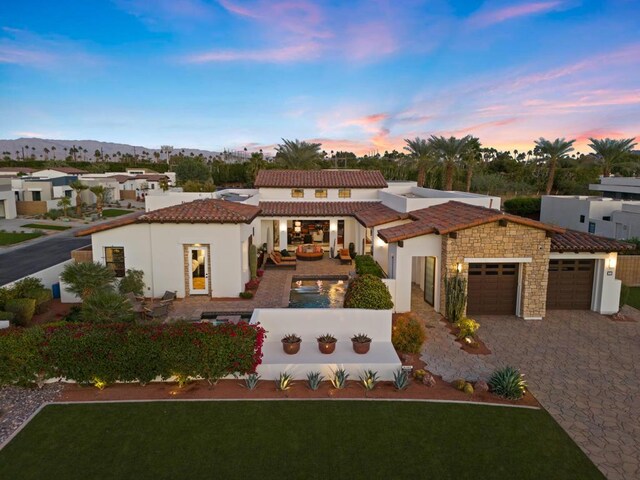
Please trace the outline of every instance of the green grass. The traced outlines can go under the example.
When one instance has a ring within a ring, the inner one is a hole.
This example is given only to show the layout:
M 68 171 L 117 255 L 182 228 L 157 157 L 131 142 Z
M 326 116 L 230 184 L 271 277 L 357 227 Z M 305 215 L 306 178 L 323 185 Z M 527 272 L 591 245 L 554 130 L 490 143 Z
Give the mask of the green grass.
M 625 303 L 637 309 L 640 309 L 640 287 L 624 287 L 623 296 L 624 303 Z
M 42 235 L 42 232 L 22 233 L 0 232 L 0 246 L 12 245 L 18 243 L 38 237 Z
M 0 478 L 13 480 L 49 478 L 80 479 L 234 479 L 390 478 L 475 479 L 603 479 L 602 474 L 545 411 L 472 405 L 433 404 L 414 402 L 313 401 L 295 402 L 236 402 L 179 402 L 55 405 L 46 407 L 0 454 Z
M 61 231 L 66 230 L 71 228 L 73 228 L 69 226 L 57 225 L 42 224 L 34 223 L 29 223 L 31 224 L 26 224 L 21 226 L 21 228 L 44 229 Z
M 117 217 L 119 216 L 128 214 L 133 212 L 131 210 L 115 209 L 106 209 L 102 211 L 102 216 L 105 218 Z

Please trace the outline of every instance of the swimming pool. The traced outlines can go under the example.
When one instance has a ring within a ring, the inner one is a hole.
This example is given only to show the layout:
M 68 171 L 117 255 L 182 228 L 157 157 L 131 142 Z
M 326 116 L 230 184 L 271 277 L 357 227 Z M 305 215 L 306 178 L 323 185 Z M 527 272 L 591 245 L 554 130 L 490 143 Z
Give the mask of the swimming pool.
M 347 285 L 347 277 L 341 278 L 293 278 L 291 286 L 289 304 L 289 308 L 342 308 Z

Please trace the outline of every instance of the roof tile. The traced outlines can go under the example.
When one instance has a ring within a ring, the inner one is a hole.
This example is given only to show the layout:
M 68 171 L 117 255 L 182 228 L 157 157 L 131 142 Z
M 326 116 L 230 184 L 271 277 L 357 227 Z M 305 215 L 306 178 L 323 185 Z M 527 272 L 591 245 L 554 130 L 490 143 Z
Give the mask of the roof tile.
M 564 233 L 556 234 L 551 238 L 551 251 L 556 252 L 616 252 L 635 249 L 635 245 L 583 232 L 579 232 L 574 230 L 566 230 Z
M 357 212 L 366 210 L 379 205 L 379 202 L 369 201 L 313 202 L 297 201 L 273 201 L 269 202 L 260 202 L 261 216 L 288 216 L 292 217 L 311 216 L 354 216 Z
M 376 170 L 260 170 L 253 185 L 257 188 L 263 187 L 282 188 L 385 188 L 388 186 L 381 172 Z

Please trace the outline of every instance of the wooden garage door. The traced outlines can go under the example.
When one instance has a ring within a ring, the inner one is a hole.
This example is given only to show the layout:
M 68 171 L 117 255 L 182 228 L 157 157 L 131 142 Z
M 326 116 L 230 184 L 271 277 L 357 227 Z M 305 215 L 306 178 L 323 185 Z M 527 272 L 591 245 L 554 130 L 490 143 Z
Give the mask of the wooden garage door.
M 589 310 L 591 305 L 595 260 L 550 260 L 549 265 L 549 273 L 547 295 L 547 309 L 576 309 Z
M 468 315 L 494 314 L 499 315 L 514 315 L 516 311 L 516 305 L 518 281 L 518 264 L 511 263 L 490 264 L 469 264 L 468 299 L 467 311 Z

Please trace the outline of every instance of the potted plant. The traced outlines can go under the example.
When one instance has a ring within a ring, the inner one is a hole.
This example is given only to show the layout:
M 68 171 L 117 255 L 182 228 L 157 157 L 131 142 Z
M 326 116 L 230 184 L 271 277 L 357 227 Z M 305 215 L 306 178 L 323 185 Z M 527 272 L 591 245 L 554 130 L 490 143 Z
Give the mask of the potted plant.
M 297 353 L 300 349 L 301 342 L 301 338 L 295 334 L 288 334 L 280 340 L 282 341 L 283 349 L 286 354 L 292 355 Z
M 358 354 L 366 354 L 369 350 L 372 339 L 365 334 L 360 333 L 355 335 L 351 338 L 354 352 Z
M 337 339 L 333 335 L 329 334 L 324 334 L 317 338 L 319 349 L 321 353 L 326 354 L 330 354 L 334 352 Z

